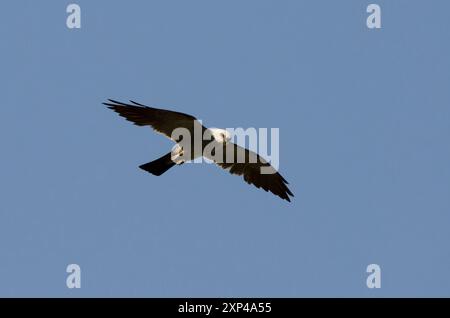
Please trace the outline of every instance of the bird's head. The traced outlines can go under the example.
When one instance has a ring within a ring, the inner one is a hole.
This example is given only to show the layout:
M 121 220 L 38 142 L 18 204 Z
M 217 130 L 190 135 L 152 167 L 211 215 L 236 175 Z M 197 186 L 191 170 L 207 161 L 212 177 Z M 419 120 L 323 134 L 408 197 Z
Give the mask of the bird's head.
M 232 136 L 231 135 L 227 130 L 215 128 L 211 128 L 209 129 L 212 133 L 212 135 L 217 142 L 221 143 L 225 143 L 231 140 Z

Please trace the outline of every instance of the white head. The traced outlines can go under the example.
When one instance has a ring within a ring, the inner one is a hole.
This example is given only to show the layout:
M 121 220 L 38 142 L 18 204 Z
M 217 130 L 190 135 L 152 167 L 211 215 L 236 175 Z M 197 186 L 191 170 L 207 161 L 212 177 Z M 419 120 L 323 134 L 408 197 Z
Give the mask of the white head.
M 231 135 L 227 130 L 215 128 L 210 128 L 209 130 L 211 131 L 212 135 L 217 142 L 221 143 L 225 143 L 231 140 L 232 136 Z

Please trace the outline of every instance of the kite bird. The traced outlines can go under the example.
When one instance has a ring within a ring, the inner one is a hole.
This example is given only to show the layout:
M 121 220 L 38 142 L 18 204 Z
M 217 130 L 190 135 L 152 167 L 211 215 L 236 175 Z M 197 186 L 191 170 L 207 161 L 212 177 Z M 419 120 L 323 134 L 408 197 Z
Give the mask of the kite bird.
M 109 99 L 104 104 L 124 118 L 138 126 L 151 126 L 155 131 L 164 135 L 176 143 L 173 150 L 160 158 L 140 166 L 140 168 L 156 176 L 160 176 L 172 167 L 200 157 L 206 157 L 222 168 L 228 170 L 231 174 L 242 175 L 246 182 L 264 190 L 269 191 L 283 199 L 290 202 L 290 196 L 294 196 L 287 186 L 288 182 L 267 162 L 259 155 L 247 149 L 232 143 L 230 133 L 226 130 L 214 128 L 206 128 L 194 117 L 184 113 L 149 107 L 133 101 L 128 104 Z M 183 140 L 183 135 L 179 135 L 173 133 L 180 128 L 194 136 L 197 130 L 203 135 L 210 135 L 210 140 L 202 140 L 200 149 L 196 149 L 193 140 L 189 141 Z M 222 154 L 230 152 L 234 155 L 233 160 L 226 159 L 218 160 L 222 156 L 218 153 L 216 157 L 214 149 L 209 156 L 204 150 L 211 141 L 217 149 L 222 150 Z M 262 173 L 262 168 L 269 169 L 269 173 Z M 184 151 L 189 147 L 193 151 Z

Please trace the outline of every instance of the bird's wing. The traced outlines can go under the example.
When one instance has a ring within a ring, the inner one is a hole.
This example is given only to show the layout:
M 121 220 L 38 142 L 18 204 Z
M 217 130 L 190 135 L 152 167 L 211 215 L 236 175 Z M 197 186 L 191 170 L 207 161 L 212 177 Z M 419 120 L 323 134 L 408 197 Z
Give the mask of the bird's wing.
M 151 126 L 156 131 L 171 139 L 172 139 L 172 132 L 178 128 L 187 128 L 192 134 L 194 130 L 194 125 L 201 125 L 196 118 L 190 115 L 178 112 L 155 108 L 147 106 L 131 101 L 132 104 L 128 104 L 109 99 L 107 102 L 102 103 L 116 112 L 121 116 L 132 122 L 138 126 Z
M 215 163 L 224 169 L 228 170 L 231 174 L 242 175 L 246 182 L 255 186 L 271 192 L 275 195 L 290 202 L 290 196 L 294 196 L 287 186 L 288 182 L 266 161 L 259 155 L 245 148 L 239 146 L 233 143 L 228 142 L 224 144 L 223 153 L 212 159 Z M 221 160 L 216 160 L 218 156 Z M 227 153 L 230 154 L 227 159 Z

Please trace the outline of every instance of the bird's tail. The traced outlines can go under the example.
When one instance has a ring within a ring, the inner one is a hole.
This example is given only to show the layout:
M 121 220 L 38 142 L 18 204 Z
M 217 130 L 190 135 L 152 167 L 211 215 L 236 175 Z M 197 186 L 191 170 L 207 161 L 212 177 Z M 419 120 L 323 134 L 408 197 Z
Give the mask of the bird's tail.
M 159 176 L 166 172 L 168 170 L 176 164 L 171 160 L 171 152 L 168 153 L 160 158 L 148 163 L 144 164 L 138 167 L 154 175 Z

